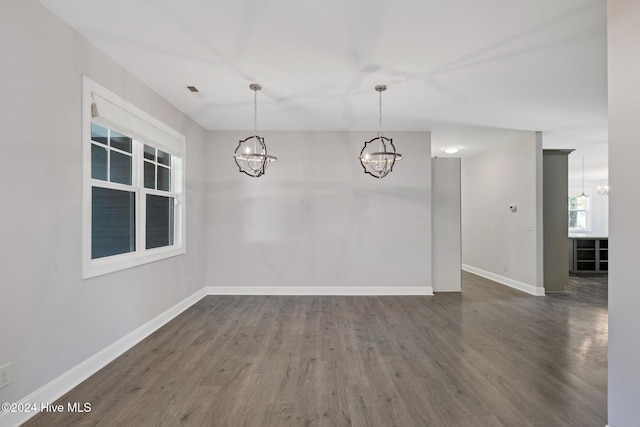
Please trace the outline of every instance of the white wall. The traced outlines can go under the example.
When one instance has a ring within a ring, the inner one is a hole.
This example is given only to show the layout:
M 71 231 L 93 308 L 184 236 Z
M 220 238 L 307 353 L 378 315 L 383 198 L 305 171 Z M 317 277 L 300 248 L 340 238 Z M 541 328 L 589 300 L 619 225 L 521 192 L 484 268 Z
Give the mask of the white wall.
M 426 132 L 389 132 L 398 150 L 404 157 L 387 177 L 380 180 L 364 174 L 358 156 L 364 142 L 374 137 L 376 132 L 258 132 L 265 137 L 269 153 L 278 156 L 278 161 L 269 168 L 263 177 L 252 178 L 240 173 L 232 158 L 238 141 L 249 136 L 250 132 L 211 132 L 207 147 L 208 216 L 207 239 L 207 284 L 216 287 L 233 286 L 235 292 L 249 292 L 246 287 L 259 286 L 256 292 L 273 293 L 284 287 L 324 287 L 320 289 L 286 289 L 282 292 L 341 293 L 340 289 L 326 289 L 326 287 L 363 287 L 356 292 L 376 293 L 388 288 L 413 287 L 409 292 L 422 292 L 431 285 L 430 181 L 430 135 Z M 419 230 L 419 224 L 424 224 L 424 231 Z
M 13 383 L 0 391 L 0 402 L 16 402 L 200 289 L 204 286 L 205 242 L 201 232 L 205 222 L 204 189 L 204 131 L 55 17 L 35 0 L 3 0 L 0 4 L 0 49 L 2 53 L 0 110 L 2 155 L 0 159 L 0 175 L 3 185 L 3 207 L 1 211 L 0 288 L 2 339 L 0 346 L 0 365 L 13 362 Z M 187 139 L 187 254 L 151 264 L 87 280 L 81 280 L 81 77 L 83 73 L 185 135 Z
M 464 269 L 539 296 L 544 293 L 542 282 L 541 219 L 542 151 L 540 135 L 529 131 L 511 143 L 462 160 L 462 261 Z M 517 211 L 512 213 L 509 209 L 509 205 L 517 205 Z
M 608 404 L 609 426 L 614 427 L 637 426 L 640 419 L 640 370 L 638 363 L 640 352 L 640 334 L 637 329 L 640 324 L 640 284 L 638 278 L 638 243 L 640 239 L 638 224 L 638 212 L 640 208 L 640 177 L 638 163 L 640 156 L 640 128 L 637 121 L 640 116 L 640 29 L 640 3 L 636 0 L 607 0 L 608 23 L 609 144 L 610 212 L 609 240 L 610 244 L 609 297 L 609 365 Z
M 584 184 L 584 191 L 589 197 L 591 230 L 587 232 L 580 232 L 580 235 L 587 235 L 601 237 L 607 237 L 609 232 L 609 196 L 596 194 L 598 186 L 608 185 L 608 180 L 593 180 L 585 179 Z M 575 180 L 571 179 L 569 182 L 569 196 L 576 196 L 582 193 L 582 179 Z

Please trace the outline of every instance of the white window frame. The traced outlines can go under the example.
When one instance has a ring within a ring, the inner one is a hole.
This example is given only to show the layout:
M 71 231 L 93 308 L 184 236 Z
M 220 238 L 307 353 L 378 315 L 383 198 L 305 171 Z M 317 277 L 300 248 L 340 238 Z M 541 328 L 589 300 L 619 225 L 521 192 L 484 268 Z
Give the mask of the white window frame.
M 186 215 L 185 186 L 186 170 L 185 163 L 186 151 L 185 137 L 179 133 L 87 77 L 82 77 L 82 156 L 83 262 L 83 279 L 89 278 L 184 254 L 186 250 Z M 91 259 L 92 217 L 92 190 L 94 186 L 130 191 L 135 193 L 135 238 L 136 244 L 135 251 L 96 259 Z M 91 179 L 91 126 L 93 122 L 132 138 L 132 186 Z M 146 249 L 146 194 L 154 194 L 174 198 L 174 240 L 173 245 L 150 249 Z M 144 187 L 143 164 L 143 149 L 144 143 L 172 155 L 171 178 L 171 192 L 148 189 Z M 95 102 L 99 117 L 92 118 L 92 106 Z
M 585 189 L 584 192 L 588 197 L 585 203 L 585 210 L 577 209 L 572 209 L 568 208 L 567 215 L 572 211 L 580 212 L 584 211 L 586 215 L 586 228 L 569 228 L 569 233 L 582 233 L 591 231 L 591 201 L 592 195 L 591 189 Z M 577 197 L 584 191 L 581 189 L 569 189 L 569 198 Z

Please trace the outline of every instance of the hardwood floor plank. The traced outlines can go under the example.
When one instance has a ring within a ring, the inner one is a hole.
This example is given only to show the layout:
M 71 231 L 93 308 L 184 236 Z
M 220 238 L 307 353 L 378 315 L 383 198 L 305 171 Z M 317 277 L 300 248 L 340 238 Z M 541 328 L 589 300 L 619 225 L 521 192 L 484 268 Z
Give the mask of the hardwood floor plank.
M 56 403 L 91 402 L 91 413 L 42 413 L 27 422 L 26 426 L 288 426 L 602 426 L 606 424 L 607 350 L 607 277 L 572 277 L 566 293 L 534 297 L 464 272 L 462 294 L 437 294 L 433 297 L 375 296 L 211 296 L 203 299 L 63 397 Z

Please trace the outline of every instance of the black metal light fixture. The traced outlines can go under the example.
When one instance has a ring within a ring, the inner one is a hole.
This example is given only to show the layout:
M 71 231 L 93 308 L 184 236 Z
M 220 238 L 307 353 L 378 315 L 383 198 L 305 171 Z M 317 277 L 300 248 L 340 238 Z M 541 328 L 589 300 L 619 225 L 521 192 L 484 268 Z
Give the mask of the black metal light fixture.
M 257 136 L 257 93 L 261 88 L 260 84 L 250 84 L 249 88 L 254 91 L 254 135 L 240 141 L 233 156 L 240 171 L 252 177 L 259 177 L 263 175 L 270 163 L 276 161 L 277 157 L 267 154 L 267 149 L 263 137 Z
M 388 175 L 392 170 L 395 162 L 402 159 L 402 155 L 396 152 L 392 139 L 384 137 L 382 129 L 382 92 L 388 88 L 384 85 L 378 85 L 374 88 L 379 94 L 379 129 L 377 137 L 369 141 L 365 142 L 360 154 L 359 158 L 365 172 L 376 178 L 382 178 Z

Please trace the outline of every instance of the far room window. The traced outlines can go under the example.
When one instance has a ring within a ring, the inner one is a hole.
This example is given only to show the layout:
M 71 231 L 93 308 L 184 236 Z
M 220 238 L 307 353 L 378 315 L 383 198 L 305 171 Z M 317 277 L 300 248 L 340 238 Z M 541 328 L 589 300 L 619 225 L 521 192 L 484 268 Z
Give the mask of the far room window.
M 568 203 L 568 224 L 570 232 L 582 232 L 590 230 L 589 217 L 589 197 L 569 196 Z
M 85 77 L 83 81 L 83 160 L 83 218 L 83 277 L 91 277 L 154 261 L 184 253 L 184 137 L 135 107 Z

